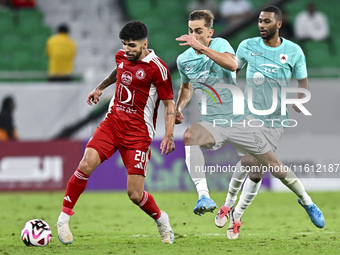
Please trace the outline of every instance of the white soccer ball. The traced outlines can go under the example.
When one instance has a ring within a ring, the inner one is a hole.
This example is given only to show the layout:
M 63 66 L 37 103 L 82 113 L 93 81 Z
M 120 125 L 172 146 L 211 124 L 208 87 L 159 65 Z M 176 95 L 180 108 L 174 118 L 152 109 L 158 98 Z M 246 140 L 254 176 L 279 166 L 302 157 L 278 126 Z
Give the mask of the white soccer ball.
M 49 244 L 51 237 L 52 234 L 50 226 L 44 221 L 40 219 L 32 219 L 25 224 L 21 232 L 21 237 L 24 243 L 28 246 L 45 246 Z

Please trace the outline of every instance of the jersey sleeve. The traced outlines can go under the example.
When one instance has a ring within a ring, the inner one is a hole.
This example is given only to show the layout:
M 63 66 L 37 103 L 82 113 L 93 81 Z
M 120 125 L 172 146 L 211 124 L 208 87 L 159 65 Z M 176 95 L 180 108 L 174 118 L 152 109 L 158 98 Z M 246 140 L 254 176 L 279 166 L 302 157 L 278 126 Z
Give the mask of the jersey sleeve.
M 172 87 L 172 83 L 170 73 L 168 68 L 165 64 L 158 61 L 155 68 L 154 67 L 153 76 L 153 81 L 156 87 L 157 92 L 160 100 L 166 100 L 173 99 L 174 97 Z
M 182 84 L 183 83 L 189 83 L 190 81 L 190 80 L 186 75 L 184 69 L 185 71 L 185 66 L 183 65 L 181 61 L 182 55 L 179 55 L 177 59 L 177 67 L 180 74 Z
M 293 73 L 292 71 L 293 76 L 297 79 L 303 79 L 307 77 L 308 76 L 307 74 L 306 61 L 305 56 L 302 50 L 298 45 L 297 48 L 296 55 L 296 59 L 295 63 L 293 67 Z
M 246 47 L 245 48 L 246 43 L 245 39 L 244 41 L 242 41 L 238 47 L 237 51 L 236 52 L 236 60 L 238 64 L 238 69 L 242 69 L 245 65 L 247 63 L 245 51 Z

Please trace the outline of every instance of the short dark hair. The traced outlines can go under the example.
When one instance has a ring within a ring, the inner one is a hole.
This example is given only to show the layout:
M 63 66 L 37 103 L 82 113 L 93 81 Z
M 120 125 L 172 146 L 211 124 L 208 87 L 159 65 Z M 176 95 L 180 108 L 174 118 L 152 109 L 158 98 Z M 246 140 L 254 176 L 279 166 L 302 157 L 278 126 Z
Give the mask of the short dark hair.
M 204 27 L 205 26 L 209 28 L 212 28 L 213 26 L 213 24 L 214 16 L 210 10 L 196 10 L 192 12 L 191 12 L 189 16 L 189 21 L 200 20 L 204 19 L 205 21 Z
M 262 8 L 262 12 L 273 12 L 279 21 L 282 21 L 282 14 L 281 10 L 277 7 L 273 5 L 268 5 L 270 6 L 266 6 L 263 10 Z
M 60 26 L 59 24 L 58 31 L 60 33 L 69 33 L 69 27 L 65 24 L 61 24 Z
M 148 29 L 146 25 L 143 22 L 139 21 L 131 21 L 127 23 L 126 23 L 119 33 L 119 38 L 122 40 L 134 40 L 132 41 L 147 39 L 148 37 Z

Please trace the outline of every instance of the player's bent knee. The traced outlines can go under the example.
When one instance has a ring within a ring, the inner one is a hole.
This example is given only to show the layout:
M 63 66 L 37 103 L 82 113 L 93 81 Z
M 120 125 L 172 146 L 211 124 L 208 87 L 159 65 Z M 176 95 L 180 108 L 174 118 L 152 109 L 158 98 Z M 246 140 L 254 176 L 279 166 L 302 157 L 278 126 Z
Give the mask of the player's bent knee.
M 256 166 L 258 163 L 257 159 L 256 159 L 252 156 L 250 154 L 246 154 L 246 155 L 242 157 L 241 161 L 241 165 L 245 167 L 247 167 Z
M 249 175 L 250 180 L 251 180 L 256 183 L 260 182 L 262 179 L 262 174 L 257 172 L 257 173 L 250 172 Z
M 90 176 L 93 171 L 95 167 L 87 160 L 86 159 L 82 159 L 79 164 L 78 169 L 87 175 Z
M 185 146 L 189 146 L 190 144 L 190 132 L 189 128 L 185 131 L 184 136 L 184 140 Z
M 129 197 L 129 198 L 133 203 L 138 204 L 140 203 L 138 202 L 140 202 L 142 198 L 142 194 L 139 194 L 139 192 L 135 190 L 128 190 L 127 193 Z

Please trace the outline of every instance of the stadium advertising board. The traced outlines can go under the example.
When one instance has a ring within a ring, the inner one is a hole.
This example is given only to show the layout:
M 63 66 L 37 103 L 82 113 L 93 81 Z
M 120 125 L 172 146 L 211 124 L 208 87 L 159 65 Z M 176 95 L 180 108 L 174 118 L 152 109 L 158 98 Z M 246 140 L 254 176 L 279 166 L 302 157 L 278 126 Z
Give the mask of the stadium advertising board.
M 48 142 L 4 142 L 0 143 L 0 191 L 18 191 L 29 190 L 33 191 L 42 190 L 62 190 L 66 188 L 67 182 L 70 177 L 78 165 L 82 152 L 81 142 L 75 141 L 52 141 Z

